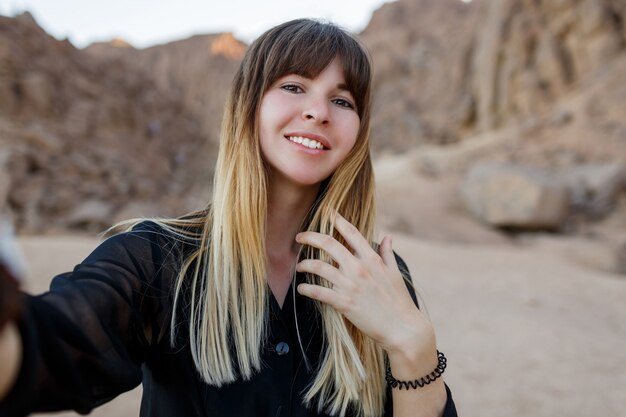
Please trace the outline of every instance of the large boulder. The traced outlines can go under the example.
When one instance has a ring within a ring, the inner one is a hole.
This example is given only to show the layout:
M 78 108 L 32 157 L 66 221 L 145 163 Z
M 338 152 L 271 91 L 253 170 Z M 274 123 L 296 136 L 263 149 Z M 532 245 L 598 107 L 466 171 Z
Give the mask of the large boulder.
M 473 215 L 484 222 L 495 226 L 522 229 L 558 229 L 564 222 L 568 214 L 569 202 L 567 189 L 547 173 L 537 169 L 521 166 L 502 164 L 477 164 L 471 168 L 467 175 L 462 191 L 466 206 Z
M 462 175 L 449 175 L 439 178 L 422 175 L 420 166 L 416 164 L 415 155 L 411 153 L 379 158 L 375 163 L 378 225 L 384 233 L 400 233 L 414 236 L 425 240 L 458 244 L 504 245 L 509 242 L 507 236 L 474 220 L 465 210 L 459 192 Z
M 559 173 L 557 177 L 568 190 L 570 194 L 570 200 L 572 208 L 593 217 L 597 217 L 607 214 L 612 208 L 619 193 L 623 190 L 626 185 L 626 164 L 621 162 L 612 162 L 603 164 L 590 164 L 571 167 Z

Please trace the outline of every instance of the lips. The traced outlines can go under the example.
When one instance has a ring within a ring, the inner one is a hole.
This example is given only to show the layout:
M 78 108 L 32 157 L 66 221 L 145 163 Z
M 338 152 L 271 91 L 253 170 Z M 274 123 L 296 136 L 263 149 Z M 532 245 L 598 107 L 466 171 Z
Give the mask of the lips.
M 324 150 L 328 150 L 331 149 L 331 145 L 329 141 L 323 136 L 307 132 L 291 132 L 286 134 L 285 133 L 285 138 L 289 140 L 296 137 L 312 140 L 318 142 L 322 145 Z

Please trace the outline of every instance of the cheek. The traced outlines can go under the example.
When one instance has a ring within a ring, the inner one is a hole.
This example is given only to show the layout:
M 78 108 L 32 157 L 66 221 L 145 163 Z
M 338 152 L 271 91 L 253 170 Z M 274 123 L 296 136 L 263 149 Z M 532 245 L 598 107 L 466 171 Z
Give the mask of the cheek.
M 352 149 L 356 143 L 359 134 L 360 126 L 360 120 L 358 116 L 348 120 L 347 119 L 342 129 L 347 140 L 348 148 Z
M 288 100 L 280 95 L 279 92 L 274 91 L 270 91 L 265 94 L 261 100 L 259 112 L 260 116 L 263 117 L 274 118 L 289 111 L 288 109 L 292 106 Z
M 271 144 L 274 136 L 275 136 L 275 129 L 273 129 L 273 125 L 271 115 L 266 114 L 265 117 L 261 117 L 259 120 L 258 130 L 259 140 L 259 144 L 262 152 L 264 155 L 266 151 L 271 148 Z
M 261 103 L 259 110 L 258 122 L 258 126 L 259 132 L 261 139 L 266 135 L 264 135 L 268 130 L 271 123 L 272 115 L 271 108 L 268 104 L 266 99 L 264 98 Z

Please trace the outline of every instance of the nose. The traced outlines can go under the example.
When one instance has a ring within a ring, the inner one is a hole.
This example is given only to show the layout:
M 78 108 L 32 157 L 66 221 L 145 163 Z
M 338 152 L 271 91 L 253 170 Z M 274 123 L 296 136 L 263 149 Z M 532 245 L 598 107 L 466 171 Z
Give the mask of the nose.
M 328 124 L 330 120 L 330 116 L 329 107 L 328 103 L 326 99 L 316 99 L 309 102 L 302 113 L 302 117 L 307 120 L 315 122 L 319 124 Z

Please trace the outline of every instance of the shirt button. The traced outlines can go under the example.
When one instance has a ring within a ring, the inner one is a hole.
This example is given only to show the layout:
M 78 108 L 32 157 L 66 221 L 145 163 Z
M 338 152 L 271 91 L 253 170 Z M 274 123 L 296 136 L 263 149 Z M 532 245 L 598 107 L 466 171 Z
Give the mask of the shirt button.
M 277 344 L 275 348 L 277 354 L 282 356 L 283 355 L 287 354 L 289 351 L 289 346 L 288 344 L 284 342 L 281 342 Z

